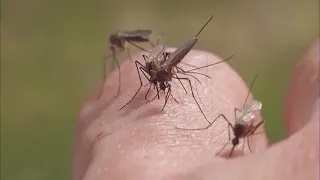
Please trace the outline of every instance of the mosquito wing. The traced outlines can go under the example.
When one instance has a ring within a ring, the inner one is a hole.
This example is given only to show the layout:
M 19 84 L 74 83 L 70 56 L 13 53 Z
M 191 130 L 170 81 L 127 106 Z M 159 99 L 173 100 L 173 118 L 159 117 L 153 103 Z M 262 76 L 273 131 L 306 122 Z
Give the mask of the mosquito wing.
M 251 104 L 246 105 L 243 109 L 240 116 L 243 121 L 249 121 L 255 118 L 256 114 L 262 109 L 262 103 L 260 101 L 254 100 L 253 100 Z
M 151 49 L 151 51 L 148 56 L 147 62 L 155 61 L 160 60 L 162 59 L 163 55 L 164 51 L 165 53 L 166 47 L 162 44 L 160 44 Z
M 118 36 L 125 37 L 147 37 L 153 32 L 150 30 L 146 30 L 139 29 L 135 30 L 129 31 L 124 31 L 118 32 Z
M 171 53 L 169 57 L 166 61 L 165 65 L 169 67 L 167 68 L 171 68 L 179 64 L 182 60 L 190 51 L 194 46 L 196 43 L 198 39 L 196 38 L 192 38 L 187 40 L 183 43 L 172 53 Z

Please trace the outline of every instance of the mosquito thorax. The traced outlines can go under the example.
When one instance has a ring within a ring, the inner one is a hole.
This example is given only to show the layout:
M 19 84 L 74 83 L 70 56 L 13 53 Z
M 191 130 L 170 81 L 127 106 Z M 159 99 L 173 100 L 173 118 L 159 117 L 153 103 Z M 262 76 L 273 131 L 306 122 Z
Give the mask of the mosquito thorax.
M 125 41 L 121 38 L 118 37 L 117 34 L 113 34 L 109 36 L 109 42 L 111 45 L 121 49 L 122 49 L 126 48 L 124 47 L 125 45 Z
M 240 137 L 244 134 L 245 128 L 245 124 L 241 123 L 236 123 L 234 126 L 233 130 L 235 138 L 236 137 Z

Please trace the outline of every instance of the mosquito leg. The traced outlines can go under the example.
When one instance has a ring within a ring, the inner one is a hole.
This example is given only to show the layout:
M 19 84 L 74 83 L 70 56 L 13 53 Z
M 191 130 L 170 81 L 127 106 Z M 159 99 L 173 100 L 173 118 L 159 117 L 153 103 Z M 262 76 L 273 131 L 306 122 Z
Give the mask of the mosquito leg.
M 151 52 L 147 50 L 142 47 L 131 41 L 127 41 L 128 43 L 143 51 L 147 52 Z
M 229 60 L 236 54 L 233 54 L 233 55 L 225 59 L 215 63 L 207 65 L 200 67 L 195 68 L 187 71 L 185 72 L 189 72 L 193 71 L 207 67 L 208 67 L 224 62 Z
M 253 135 L 255 135 L 255 131 L 259 128 L 257 127 L 259 127 L 265 122 L 263 120 L 257 124 L 254 128 L 247 136 L 248 143 L 247 141 L 248 147 L 249 149 L 251 153 L 252 153 L 252 152 L 249 141 L 249 137 Z M 258 133 L 256 133 L 256 134 L 260 134 Z
M 179 103 L 176 98 L 171 94 L 173 93 L 170 93 L 170 95 L 176 103 Z
M 187 130 L 205 130 L 211 127 L 211 126 L 215 121 L 221 117 L 222 117 L 227 121 L 229 126 L 234 127 L 232 125 L 226 118 L 223 114 L 219 114 L 213 121 L 213 122 L 208 124 L 206 127 L 202 128 L 189 129 L 183 128 L 175 127 L 176 129 Z
M 167 87 L 168 89 L 168 90 L 165 97 L 165 102 L 161 110 L 162 111 L 163 111 L 166 105 L 171 93 L 171 86 L 169 83 Z
M 247 137 L 244 137 L 243 139 L 242 152 L 242 156 L 244 153 L 245 141 L 246 139 L 248 143 L 249 141 Z M 252 153 L 251 149 L 248 147 L 251 153 Z
M 235 107 L 234 110 L 234 118 L 237 119 L 237 112 L 241 112 L 243 111 Z
M 165 33 L 161 33 L 160 36 L 157 37 L 156 46 L 158 46 L 160 42 L 161 36 L 165 35 L 163 34 Z M 155 47 L 154 45 L 153 47 Z
M 130 103 L 136 96 L 140 90 L 143 85 L 141 78 L 141 76 L 139 70 L 139 65 L 140 67 L 140 71 L 144 70 L 144 66 L 138 61 L 135 61 L 136 67 L 138 74 L 140 82 L 140 86 L 132 98 L 124 105 L 118 110 L 121 110 L 122 109 Z
M 195 82 L 195 87 L 196 93 L 199 99 L 201 104 L 203 103 L 199 94 L 198 90 L 198 86 L 196 84 L 196 79 Z M 200 82 L 200 84 L 201 84 L 201 83 Z
M 190 63 L 181 62 L 180 63 L 185 65 L 188 66 L 195 68 L 199 68 L 197 66 L 189 64 Z
M 121 73 L 120 66 L 118 60 L 116 60 L 118 68 L 118 84 L 117 97 L 120 93 L 121 87 Z
M 200 106 L 194 95 L 192 85 L 190 79 L 186 78 L 179 78 L 180 80 L 184 80 L 188 81 L 189 85 L 190 85 L 191 93 L 193 97 L 193 98 L 197 104 L 198 107 L 206 120 L 210 125 L 210 122 L 205 115 Z
M 152 101 L 159 95 L 157 94 L 150 100 L 147 99 L 147 95 L 146 93 L 145 98 L 147 101 L 147 103 Z M 150 83 L 149 90 L 150 90 L 151 85 Z
M 205 74 L 197 72 L 190 72 L 186 71 L 181 68 L 177 66 L 176 67 L 177 71 L 179 68 L 180 71 L 178 71 L 180 74 L 190 75 L 188 74 L 188 73 L 192 74 L 191 73 L 205 76 L 206 77 L 212 79 L 211 77 Z M 191 75 L 190 76 L 194 77 L 195 79 L 195 77 Z M 179 72 L 181 71 L 182 71 L 183 72 Z
M 230 131 L 230 127 L 233 127 L 228 124 L 228 140 L 223 146 L 216 154 L 217 155 L 221 153 L 225 148 L 228 143 L 231 139 Z
M 112 60 L 113 64 L 115 62 L 117 63 L 118 71 L 118 82 L 117 97 L 120 93 L 121 85 L 121 74 L 120 65 L 116 56 L 116 51 L 114 47 L 111 47 L 111 49 L 113 57 L 113 62 Z M 113 65 L 112 66 L 113 68 Z
M 145 100 L 149 102 L 149 99 L 148 101 L 147 97 L 150 91 L 152 85 L 150 83 L 147 93 L 145 95 Z
M 253 132 L 252 136 L 255 135 L 261 134 L 265 132 L 263 130 L 262 132 L 254 133 Z
M 159 36 L 157 39 L 156 45 L 151 41 L 149 40 L 148 42 L 150 43 L 151 47 L 154 47 L 158 45 L 159 41 Z
M 176 77 L 174 78 L 178 79 L 179 82 L 182 86 L 186 94 L 187 94 L 187 91 L 185 87 L 181 81 L 180 79 L 175 72 L 173 72 Z
M 129 45 L 127 48 L 127 53 L 130 60 L 133 61 L 130 49 Z
M 234 151 L 235 145 L 233 145 L 228 156 L 228 157 L 232 157 L 231 156 Z
M 193 78 L 201 84 L 201 81 L 196 77 L 190 74 L 182 73 L 184 72 L 176 72 L 182 74 L 186 76 L 189 76 Z M 176 76 L 178 77 L 177 74 Z

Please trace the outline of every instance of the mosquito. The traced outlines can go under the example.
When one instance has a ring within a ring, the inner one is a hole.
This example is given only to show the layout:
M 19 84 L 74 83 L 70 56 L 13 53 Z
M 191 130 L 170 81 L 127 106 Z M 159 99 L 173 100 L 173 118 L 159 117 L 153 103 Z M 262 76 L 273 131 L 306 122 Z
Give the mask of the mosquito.
M 220 154 L 224 149 L 229 142 L 230 140 L 232 141 L 232 145 L 233 145 L 231 150 L 228 156 L 231 157 L 232 154 L 235 148 L 239 143 L 239 139 L 242 138 L 245 140 L 246 137 L 247 139 L 248 148 L 252 154 L 252 151 L 249 144 L 249 137 L 256 134 L 260 134 L 255 132 L 264 122 L 263 120 L 261 121 L 256 125 L 254 125 L 254 120 L 262 108 L 262 104 L 260 101 L 254 100 L 249 104 L 247 104 L 247 101 L 251 90 L 256 79 L 258 75 L 255 75 L 250 86 L 250 88 L 245 100 L 245 102 L 242 109 L 234 108 L 234 113 L 235 123 L 233 126 L 230 122 L 225 116 L 224 114 L 221 114 L 213 120 L 214 121 L 207 126 L 203 128 L 192 129 L 188 129 L 180 128 L 176 127 L 176 129 L 191 130 L 205 130 L 209 128 L 215 121 L 221 117 L 228 123 L 228 141 L 221 149 L 217 154 Z M 230 128 L 232 129 L 234 137 L 232 140 L 231 139 L 230 134 Z M 244 150 L 244 144 L 242 148 L 242 154 Z M 238 111 L 241 114 L 237 114 Z
M 175 51 L 171 53 L 167 53 L 163 51 L 157 51 L 158 54 L 153 57 L 158 57 L 159 54 L 162 58 L 155 61 L 148 59 L 151 56 L 143 56 L 146 62 L 146 66 L 142 65 L 140 62 L 136 61 L 136 66 L 138 73 L 140 81 L 140 87 L 132 98 L 123 106 L 119 110 L 123 109 L 126 106 L 132 101 L 141 89 L 142 85 L 141 77 L 139 71 L 140 70 L 148 80 L 150 84 L 153 84 L 157 90 L 157 95 L 159 99 L 159 91 L 165 93 L 165 101 L 164 105 L 161 110 L 162 111 L 166 105 L 168 100 L 171 95 L 171 86 L 169 82 L 173 79 L 177 79 L 181 84 L 184 87 L 181 80 L 187 81 L 190 85 L 191 93 L 198 107 L 208 123 L 210 123 L 207 119 L 199 104 L 194 95 L 193 90 L 190 79 L 185 77 L 183 78 L 177 76 L 177 72 L 173 71 L 176 69 L 179 69 L 177 66 L 182 60 L 190 51 L 196 43 L 198 39 L 198 36 L 208 23 L 212 20 L 213 16 L 212 15 L 206 23 L 195 36 L 187 40 L 178 47 Z M 194 70 L 185 71 L 180 68 L 179 74 L 180 72 L 185 74 L 190 73 L 197 73 L 195 72 L 190 72 Z M 226 61 L 224 60 L 210 65 L 214 65 Z M 199 70 L 201 68 L 194 68 Z M 186 89 L 184 88 L 186 93 L 187 93 Z M 204 67 L 208 67 L 208 65 Z M 147 64 L 150 63 L 150 65 Z
M 151 42 L 149 35 L 150 36 L 152 32 L 151 30 L 137 29 L 138 30 L 126 31 L 122 31 L 114 33 L 109 36 L 109 48 L 111 52 L 111 55 L 104 58 L 103 59 L 103 67 L 104 79 L 106 76 L 106 60 L 111 57 L 113 58 L 112 63 L 112 68 L 114 64 L 115 61 L 117 64 L 119 77 L 118 78 L 118 82 L 119 84 L 117 94 L 121 93 L 120 92 L 121 80 L 121 74 L 119 62 L 117 58 L 117 54 L 124 52 L 126 49 L 130 59 L 132 58 L 128 44 L 132 45 L 141 50 L 144 51 L 148 52 L 149 51 L 145 49 L 137 44 L 138 43 L 143 43 L 147 42 L 151 44 L 152 47 L 156 46 Z

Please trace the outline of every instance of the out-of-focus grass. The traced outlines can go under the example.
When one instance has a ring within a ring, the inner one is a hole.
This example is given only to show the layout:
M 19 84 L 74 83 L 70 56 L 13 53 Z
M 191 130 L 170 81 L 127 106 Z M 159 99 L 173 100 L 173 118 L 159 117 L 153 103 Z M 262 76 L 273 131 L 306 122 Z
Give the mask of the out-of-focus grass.
M 255 73 L 261 74 L 253 90 L 255 97 L 264 103 L 263 114 L 266 121 L 267 135 L 274 141 L 281 139 L 285 134 L 282 122 L 282 106 L 288 83 L 290 69 L 301 56 L 308 44 L 316 38 L 319 32 L 318 15 L 319 2 L 314 0 L 255 1 L 251 0 L 237 1 L 150 1 L 145 0 L 129 1 L 77 1 L 3 0 L 1 6 L 1 179 L 30 180 L 70 179 L 70 171 L 74 129 L 74 123 L 79 109 L 85 98 L 102 80 L 101 58 L 108 53 L 106 38 L 108 34 L 116 30 L 126 30 L 140 28 L 146 28 L 154 30 L 156 36 L 161 33 L 165 33 L 162 41 L 171 46 L 177 46 L 187 37 L 194 35 L 211 14 L 216 15 L 214 19 L 201 35 L 196 48 L 211 51 L 223 57 L 236 53 L 237 55 L 230 63 L 249 84 Z

